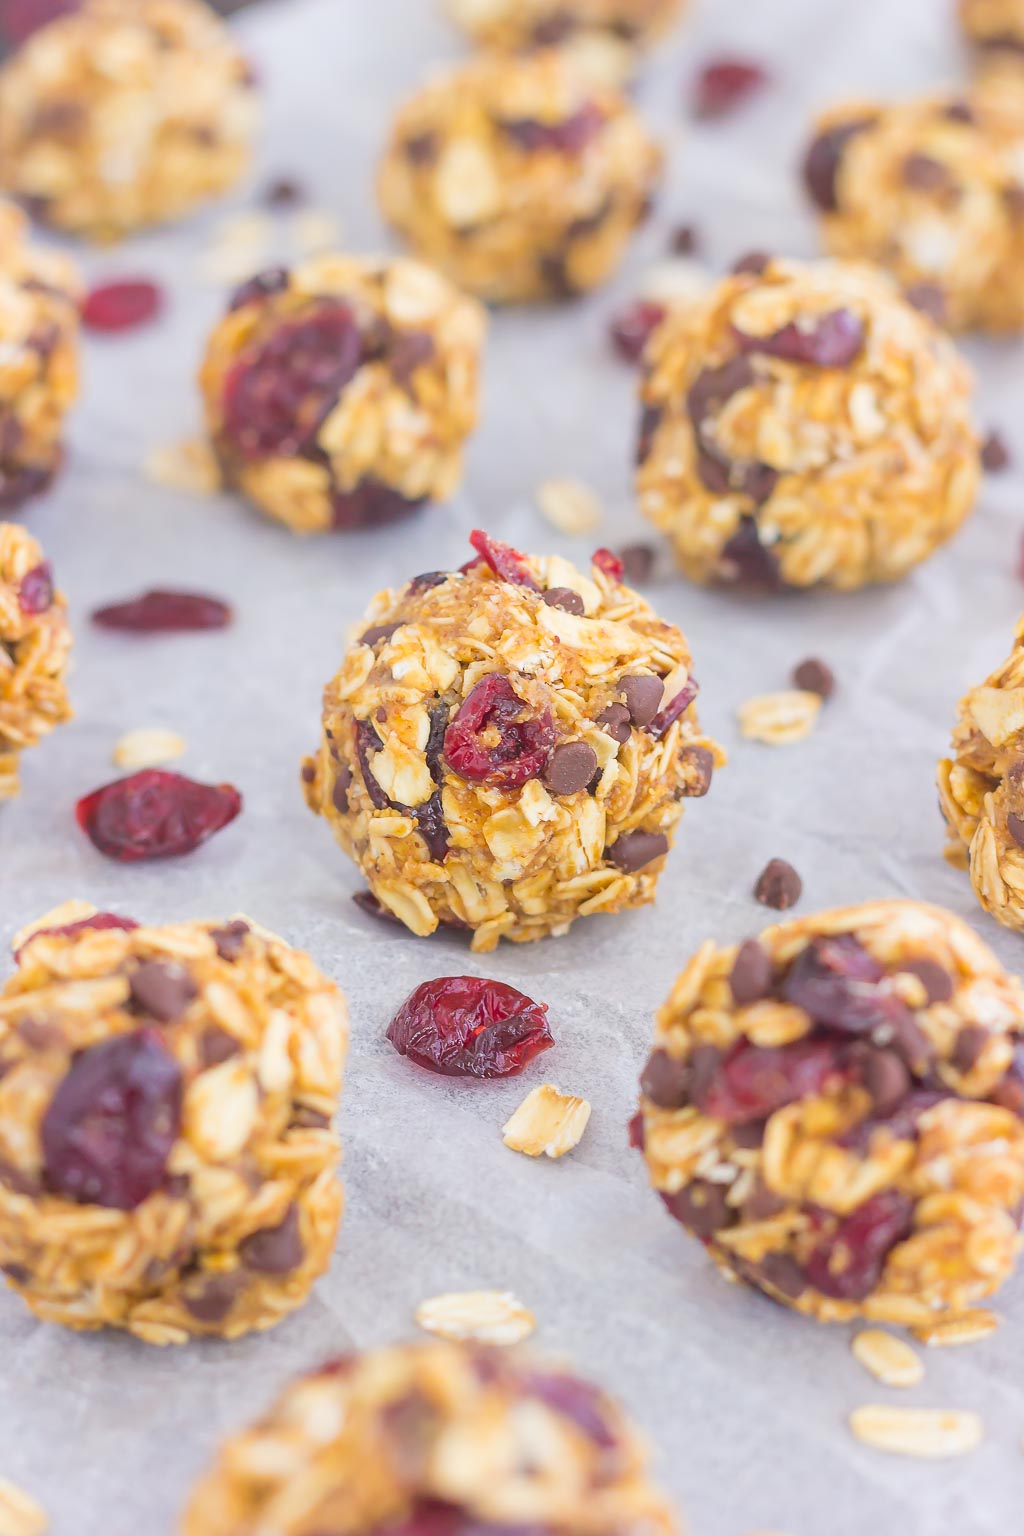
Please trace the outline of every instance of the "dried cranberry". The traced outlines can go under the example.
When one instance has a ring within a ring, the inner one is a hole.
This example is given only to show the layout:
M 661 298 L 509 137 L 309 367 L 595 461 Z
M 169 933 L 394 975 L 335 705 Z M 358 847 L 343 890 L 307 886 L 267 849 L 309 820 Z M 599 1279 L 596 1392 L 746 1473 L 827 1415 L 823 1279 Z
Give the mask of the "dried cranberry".
M 181 1125 L 182 1080 L 178 1065 L 154 1029 L 144 1029 L 100 1042 L 78 1053 L 44 1114 L 40 1128 L 47 1187 L 65 1199 L 131 1211 L 165 1183 L 168 1157 Z
M 699 686 L 691 676 L 685 684 L 676 694 L 655 716 L 647 728 L 647 733 L 657 740 L 661 739 L 675 722 L 686 710 L 698 695 Z
M 492 784 L 511 789 L 518 787 L 543 773 L 555 741 L 554 723 L 548 710 L 537 716 L 526 715 L 528 708 L 507 679 L 499 674 L 489 674 L 480 680 L 465 699 L 445 732 L 443 748 L 444 759 L 451 770 L 465 780 Z
M 535 1003 L 516 989 L 497 981 L 470 976 L 439 978 L 420 985 L 401 1006 L 388 1028 L 387 1037 L 396 1050 L 427 1069 L 446 1075 L 492 1078 L 517 1073 L 534 1057 L 554 1044 L 547 1018 L 547 1005 Z
M 602 572 L 609 581 L 616 583 L 621 583 L 625 573 L 624 563 L 620 557 L 609 549 L 601 547 L 592 556 L 592 565 Z
M 603 1394 L 591 1384 L 568 1374 L 533 1373 L 527 1378 L 526 1387 L 529 1393 L 572 1421 L 595 1444 L 603 1449 L 613 1449 L 618 1443 L 618 1439 L 608 1421 Z
M 811 323 L 792 322 L 769 336 L 751 336 L 734 328 L 734 332 L 744 351 L 767 355 L 798 364 L 830 368 L 845 367 L 852 363 L 862 349 L 865 335 L 863 321 L 849 309 L 839 309 L 824 314 Z
M 52 605 L 54 594 L 52 572 L 48 563 L 43 563 L 27 572 L 20 582 L 18 593 L 19 607 L 23 613 L 34 616 L 44 612 Z
M 123 863 L 177 856 L 191 851 L 235 819 L 242 809 L 242 797 L 232 785 L 207 786 L 165 769 L 146 769 L 106 785 L 79 800 L 75 810 L 78 822 L 100 853 Z
M 632 364 L 639 362 L 650 338 L 665 317 L 667 312 L 664 306 L 653 301 L 637 299 L 612 316 L 609 326 L 609 335 L 615 349 L 624 360 Z
M 758 1047 L 746 1042 L 740 1043 L 721 1064 L 714 1076 L 695 1100 L 703 1113 L 731 1124 L 763 1120 L 783 1106 L 803 1098 L 819 1094 L 842 1070 L 839 1047 L 831 1041 L 802 1041 L 791 1045 L 779 1047 Z
M 840 1300 L 861 1301 L 874 1290 L 878 1283 L 891 1250 L 912 1230 L 914 1203 L 908 1196 L 891 1189 L 879 1193 L 838 1223 L 834 1231 L 817 1245 L 804 1267 L 808 1283 L 823 1294 Z
M 231 607 L 220 599 L 204 594 L 166 589 L 151 589 L 137 597 L 96 609 L 91 616 L 94 623 L 104 628 L 143 633 L 200 631 L 226 627 L 233 618 Z
M 835 126 L 819 135 L 810 145 L 804 160 L 803 172 L 805 187 L 816 205 L 824 212 L 830 213 L 838 211 L 838 176 L 844 154 L 849 142 L 872 124 L 876 119 L 868 117 Z
M 545 122 L 529 118 L 501 120 L 500 129 L 521 149 L 528 154 L 550 151 L 567 155 L 578 155 L 591 143 L 603 127 L 605 119 L 604 112 L 596 103 L 586 103 L 569 117 L 559 122 Z
M 477 529 L 470 534 L 470 543 L 477 552 L 480 561 L 489 566 L 496 575 L 507 582 L 534 590 L 540 590 L 526 563 L 526 557 L 512 546 Z
M 248 461 L 297 454 L 308 445 L 362 362 L 363 344 L 359 326 L 350 307 L 334 300 L 315 303 L 307 312 L 276 327 L 269 338 L 246 349 L 228 375 L 223 394 L 224 436 L 235 451 Z
M 40 936 L 65 937 L 72 937 L 89 930 L 115 930 L 130 931 L 140 927 L 136 921 L 110 912 L 98 912 L 68 924 L 40 928 L 35 930 L 25 942 L 14 953 L 15 962 L 18 962 L 22 953 L 29 943 Z
M 693 108 L 695 117 L 703 120 L 716 119 L 730 114 L 767 83 L 769 77 L 765 68 L 756 62 L 740 58 L 722 57 L 708 62 L 700 71 L 695 82 Z
M 882 988 L 883 969 L 852 935 L 843 934 L 831 938 L 817 937 L 795 958 L 782 987 L 784 1000 L 806 1011 L 816 1024 L 858 1036 L 883 1030 L 888 1036 L 901 1031 L 908 1021 L 913 1025 L 913 1017 L 899 998 Z
M 83 0 L 2 0 L 0 7 L 0 25 L 7 37 L 16 43 L 22 42 L 35 31 L 57 19 L 78 9 Z
M 395 488 L 370 477 L 365 477 L 350 491 L 335 490 L 332 494 L 332 512 L 331 527 L 336 531 L 346 531 L 389 524 L 413 513 L 422 507 L 426 498 L 409 499 Z
M 229 302 L 229 313 L 248 303 L 259 301 L 287 289 L 290 279 L 289 269 L 282 267 L 274 267 L 255 275 L 235 289 Z
M 119 332 L 140 327 L 158 317 L 163 308 L 164 300 L 163 291 L 153 282 L 143 279 L 121 279 L 102 284 L 92 288 L 81 305 L 82 323 L 89 329 L 102 332 Z

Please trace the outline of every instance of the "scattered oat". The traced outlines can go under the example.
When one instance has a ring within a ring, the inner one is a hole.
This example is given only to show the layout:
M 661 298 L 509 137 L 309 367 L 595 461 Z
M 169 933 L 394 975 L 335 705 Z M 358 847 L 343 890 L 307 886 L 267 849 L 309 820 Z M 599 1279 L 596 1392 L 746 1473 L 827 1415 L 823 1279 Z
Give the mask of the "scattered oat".
M 0 1478 L 0 1536 L 41 1536 L 49 1527 L 49 1518 L 40 1504 L 26 1492 L 5 1478 Z
M 144 464 L 144 472 L 147 479 L 170 489 L 196 495 L 213 495 L 221 488 L 221 478 L 216 459 L 208 443 L 198 438 L 160 446 L 151 451 Z
M 93 904 L 80 899 L 71 899 L 59 905 L 26 924 L 13 937 L 11 943 L 12 952 L 16 953 L 25 946 L 33 934 L 43 929 L 66 926 L 92 916 L 98 910 Z
M 924 1363 L 911 1346 L 897 1336 L 880 1329 L 864 1329 L 852 1339 L 852 1352 L 859 1363 L 884 1385 L 891 1387 L 910 1387 L 919 1383 L 924 1377 Z
M 319 253 L 340 247 L 342 241 L 342 232 L 338 221 L 328 212 L 313 207 L 297 213 L 291 225 L 296 246 L 304 254 Z
M 557 530 L 568 535 L 579 535 L 592 532 L 600 526 L 603 516 L 603 509 L 597 497 L 585 483 L 572 478 L 552 478 L 541 483 L 536 492 L 537 505 L 543 517 Z
M 992 1334 L 999 1325 L 999 1318 L 988 1309 L 978 1308 L 960 1315 L 943 1319 L 913 1329 L 915 1336 L 922 1342 L 931 1347 L 946 1347 L 976 1342 Z
M 123 734 L 116 743 L 113 754 L 113 761 L 117 766 L 130 771 L 159 766 L 176 759 L 184 754 L 187 744 L 185 738 L 171 730 L 153 727 L 136 729 Z
M 822 697 L 818 693 L 803 689 L 782 691 L 752 697 L 739 707 L 737 716 L 742 734 L 746 737 L 771 745 L 791 744 L 806 738 L 814 728 L 822 707 Z
M 557 1159 L 572 1150 L 581 1140 L 591 1115 L 591 1105 L 586 1099 L 561 1093 L 556 1086 L 544 1083 L 531 1091 L 503 1127 L 503 1141 L 510 1149 L 535 1157 L 542 1155 Z
M 532 1313 L 508 1291 L 475 1291 L 460 1293 L 446 1293 L 422 1302 L 415 1312 L 416 1323 L 427 1332 L 455 1341 L 469 1340 L 497 1345 L 512 1345 L 526 1338 L 534 1332 L 536 1324 Z
M 646 301 L 667 306 L 684 304 L 703 297 L 711 289 L 714 280 L 710 270 L 697 261 L 684 257 L 677 257 L 654 264 L 644 275 L 639 286 L 640 297 Z
M 849 1421 L 854 1436 L 863 1443 L 888 1453 L 925 1459 L 942 1459 L 963 1455 L 977 1448 L 983 1439 L 984 1427 L 980 1415 L 967 1411 L 892 1407 L 881 1405 L 866 1405 L 853 1411 Z

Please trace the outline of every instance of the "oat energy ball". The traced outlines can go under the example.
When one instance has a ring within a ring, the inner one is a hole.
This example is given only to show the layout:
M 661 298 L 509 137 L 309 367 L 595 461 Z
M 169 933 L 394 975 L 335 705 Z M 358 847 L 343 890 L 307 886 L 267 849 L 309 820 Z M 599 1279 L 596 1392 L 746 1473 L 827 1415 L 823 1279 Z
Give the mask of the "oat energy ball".
M 512 1352 L 444 1342 L 429 1342 L 346 1356 L 293 1383 L 259 1422 L 225 1442 L 212 1469 L 194 1491 L 184 1519 L 183 1536 L 308 1536 L 384 1536 L 499 1536 L 514 1531 L 557 1536 L 675 1536 L 679 1529 L 672 1507 L 648 1479 L 646 1451 L 612 1399 L 565 1368 Z
M 184 1342 L 191 1334 L 233 1337 L 271 1326 L 302 1303 L 329 1262 L 342 1205 L 338 1138 L 331 1124 L 340 1089 L 346 1034 L 345 1000 L 308 957 L 247 920 L 148 927 L 72 902 L 17 937 L 17 970 L 0 993 L 0 1268 L 36 1315 L 75 1328 L 120 1327 L 155 1345 Z
M 993 77 L 966 96 L 947 92 L 894 106 L 858 100 L 835 107 L 819 120 L 803 166 L 807 188 L 819 211 L 825 243 L 832 255 L 876 261 L 888 269 L 910 298 L 954 330 L 979 328 L 994 332 L 1013 332 L 1024 326 L 1024 93 L 1016 79 Z
M 461 477 L 463 443 L 477 422 L 479 360 L 485 328 L 484 311 L 427 266 L 408 260 L 324 255 L 289 271 L 280 267 L 260 274 L 236 291 L 227 314 L 211 335 L 201 373 L 207 427 L 226 480 L 262 509 L 302 534 L 380 524 L 454 491 Z
M 1024 65 L 1024 0 L 959 0 L 959 11 L 962 28 L 968 40 L 986 55 L 1017 55 L 1019 65 Z
M 60 230 L 101 240 L 117 240 L 140 228 L 181 218 L 204 200 L 223 193 L 237 181 L 248 165 L 257 112 L 253 76 L 222 22 L 202 0 L 86 0 L 79 10 L 36 31 L 0 71 L 0 186 L 25 201 L 33 213 Z
M 0 521 L 0 804 L 19 792 L 19 754 L 69 718 L 71 713 L 64 682 L 72 640 L 63 595 L 54 589 L 52 572 L 38 543 L 19 526 Z
M 603 80 L 617 82 L 632 74 L 638 55 L 666 32 L 682 11 L 686 0 L 446 0 L 450 15 L 478 44 L 514 54 L 559 45 L 577 67 Z
M 502 936 L 520 942 L 566 931 L 577 916 L 636 907 L 652 900 L 686 798 L 705 795 L 723 753 L 698 725 L 689 649 L 682 632 L 661 620 L 641 597 L 622 584 L 622 565 L 607 551 L 599 551 L 587 576 L 559 557 L 527 557 L 478 531 L 472 538 L 478 556 L 459 571 L 431 571 L 374 598 L 361 631 L 324 694 L 322 744 L 302 770 L 308 804 L 328 820 L 338 840 L 362 870 L 375 897 L 414 933 L 426 936 L 445 923 L 472 929 L 474 950 L 491 950 Z
M 1017 1260 L 1024 1183 L 1024 989 L 965 924 L 944 910 L 911 901 L 883 901 L 824 913 L 769 929 L 738 947 L 705 943 L 682 973 L 658 1018 L 656 1046 L 641 1078 L 640 1134 L 651 1180 L 672 1215 L 703 1242 L 719 1267 L 800 1311 L 828 1321 L 860 1317 L 920 1326 L 940 1315 L 959 1312 L 998 1289 Z
M 416 251 L 465 289 L 488 301 L 507 303 L 562 298 L 597 287 L 617 268 L 631 234 L 647 213 L 661 169 L 661 155 L 635 111 L 617 91 L 591 80 L 554 49 L 521 58 L 487 54 L 426 84 L 399 112 L 378 180 L 383 213 Z
M 904 303 L 884 274 L 855 263 L 748 262 L 701 299 L 673 308 L 645 349 L 637 488 L 642 511 L 671 538 L 682 571 L 694 581 L 765 588 L 825 586 L 847 589 L 902 577 L 954 533 L 972 509 L 979 478 L 978 446 L 970 415 L 972 379 L 950 342 L 928 318 Z

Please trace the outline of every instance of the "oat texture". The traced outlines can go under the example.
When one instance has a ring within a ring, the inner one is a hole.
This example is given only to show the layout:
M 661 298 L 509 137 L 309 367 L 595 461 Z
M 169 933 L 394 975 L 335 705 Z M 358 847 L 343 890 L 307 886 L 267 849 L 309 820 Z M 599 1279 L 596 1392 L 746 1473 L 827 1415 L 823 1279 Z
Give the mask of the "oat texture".
M 1024 69 L 1024 0 L 959 0 L 959 14 L 964 33 L 971 42 L 982 51 L 984 62 L 993 54 L 1016 64 L 1017 69 Z
M 478 0 L 447 0 L 448 13 L 477 44 L 514 54 L 557 44 L 579 69 L 600 80 L 618 82 L 632 75 L 639 55 L 664 34 L 683 12 L 685 0 Z
M 324 697 L 322 743 L 302 772 L 308 804 L 325 818 L 384 908 L 420 936 L 447 924 L 472 929 L 474 950 L 491 950 L 502 937 L 522 941 L 563 933 L 578 915 L 616 912 L 650 902 L 686 798 L 706 794 L 722 750 L 699 729 L 686 638 L 596 562 L 586 576 L 562 558 L 524 557 L 489 540 L 511 580 L 480 558 L 461 573 L 432 572 L 377 596 Z
M 536 1322 L 534 1316 L 512 1293 L 505 1291 L 476 1291 L 444 1294 L 425 1300 L 416 1310 L 416 1322 L 425 1331 L 450 1340 L 475 1342 L 498 1346 L 509 1346 L 520 1342 L 535 1332 Z
M 681 569 L 694 581 L 765 588 L 825 586 L 846 589 L 901 577 L 954 533 L 972 508 L 979 476 L 977 444 L 970 413 L 972 379 L 939 328 L 900 299 L 887 278 L 863 265 L 772 261 L 763 270 L 739 272 L 723 280 L 705 300 L 673 308 L 645 352 L 637 488 L 642 511 L 671 539 Z
M 330 1258 L 342 1204 L 338 1137 L 331 1124 L 339 1093 L 347 1032 L 344 998 L 302 953 L 245 920 L 117 930 L 89 926 L 88 914 L 68 930 L 58 923 L 20 936 L 17 969 L 0 994 L 0 1258 L 8 1280 L 40 1318 L 80 1329 L 120 1327 L 153 1344 L 181 1343 L 194 1334 L 234 1337 L 270 1327 L 303 1302 Z M 110 1181 L 111 1170 L 132 1165 L 134 1184 Z
M 257 98 L 251 73 L 222 22 L 202 0 L 86 0 L 80 10 L 37 31 L 0 71 L 0 184 L 57 229 L 103 241 L 119 239 L 140 228 L 181 218 L 207 198 L 226 192 L 248 166 L 257 117 Z
M 379 174 L 379 197 L 384 214 L 417 253 L 447 273 L 460 286 L 486 300 L 504 303 L 563 298 L 601 284 L 617 268 L 631 234 L 645 215 L 661 170 L 661 155 L 635 111 L 618 92 L 579 73 L 556 49 L 521 58 L 488 53 L 427 83 L 399 111 Z
M 829 1322 L 857 1317 L 918 1327 L 964 1311 L 1008 1279 L 1020 1250 L 1019 1220 L 1024 1181 L 1024 989 L 961 921 L 940 909 L 909 901 L 885 901 L 829 912 L 770 928 L 740 948 L 705 943 L 682 973 L 658 1019 L 656 1047 L 642 1078 L 641 1120 L 635 1139 L 643 1141 L 650 1179 L 673 1216 L 703 1241 L 720 1268 L 804 1313 Z
M 19 754 L 70 717 L 71 710 L 64 686 L 72 639 L 63 595 L 54 591 L 44 554 L 37 542 L 18 525 L 0 522 L 0 802 L 19 793 Z
M 441 1342 L 430 1342 L 344 1357 L 291 1385 L 259 1422 L 225 1442 L 212 1469 L 195 1489 L 184 1519 L 183 1536 L 302 1536 L 315 1530 L 326 1536 L 352 1536 L 444 1518 L 444 1528 L 554 1529 L 568 1536 L 671 1536 L 680 1529 L 673 1510 L 648 1479 L 645 1451 L 612 1399 L 564 1369 L 529 1358 Z
M 210 338 L 200 377 L 208 430 L 226 479 L 260 508 L 302 534 L 382 523 L 423 503 L 449 497 L 461 479 L 463 443 L 476 423 L 479 357 L 486 323 L 482 309 L 426 266 L 414 261 L 324 255 L 245 284 Z

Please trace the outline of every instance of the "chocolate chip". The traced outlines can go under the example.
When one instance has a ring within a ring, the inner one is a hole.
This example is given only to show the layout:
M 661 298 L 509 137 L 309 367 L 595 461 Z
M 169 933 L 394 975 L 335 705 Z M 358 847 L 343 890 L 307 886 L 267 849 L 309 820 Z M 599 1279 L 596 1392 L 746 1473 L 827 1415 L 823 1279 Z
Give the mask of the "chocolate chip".
M 656 552 L 652 545 L 644 543 L 635 543 L 620 547 L 618 554 L 623 566 L 625 581 L 630 584 L 642 584 L 650 579 L 655 566 Z
M 883 1049 L 869 1049 L 864 1054 L 861 1067 L 864 1086 L 871 1097 L 875 1115 L 885 1115 L 895 1108 L 905 1097 L 911 1086 L 910 1074 L 902 1058 L 894 1051 Z
M 626 873 L 635 873 L 666 854 L 669 849 L 668 838 L 663 834 L 638 830 L 623 834 L 605 852 L 606 859 Z
M 630 737 L 632 729 L 628 710 L 623 704 L 613 703 L 606 708 L 598 718 L 597 723 L 615 740 L 620 744 L 624 744 Z
M 546 605 L 558 608 L 569 613 L 582 616 L 585 610 L 582 596 L 575 590 L 565 587 L 548 588 L 543 594 L 543 601 Z
M 451 573 L 444 571 L 430 571 L 418 575 L 411 579 L 407 585 L 407 591 L 412 594 L 431 589 L 444 583 Z
M 756 882 L 753 894 L 760 903 L 775 910 L 783 911 L 793 907 L 800 898 L 803 888 L 801 878 L 795 869 L 785 860 L 774 858 L 767 864 Z
M 186 1289 L 183 1294 L 184 1305 L 190 1314 L 200 1323 L 212 1325 L 222 1322 L 227 1315 L 244 1285 L 244 1277 L 240 1272 L 214 1273 L 204 1280 L 196 1290 Z
M 388 640 L 401 625 L 397 623 L 370 626 L 360 637 L 360 643 L 371 647 L 382 640 Z
M 767 1255 L 760 1263 L 751 1265 L 748 1272 L 759 1282 L 771 1287 L 781 1295 L 790 1299 L 795 1299 L 804 1293 L 808 1285 L 803 1272 L 796 1260 L 787 1254 L 776 1253 Z
M 935 1055 L 935 1050 L 929 1038 L 917 1023 L 910 1010 L 897 1014 L 894 1020 L 873 1033 L 872 1038 L 878 1043 L 889 1044 L 902 1058 L 916 1077 L 923 1078 L 927 1075 Z
M 696 1180 L 687 1187 L 674 1194 L 662 1196 L 671 1214 L 699 1239 L 705 1240 L 731 1224 L 733 1213 L 726 1200 L 726 1191 L 722 1186 L 703 1180 Z
M 759 1179 L 752 1193 L 748 1195 L 741 1208 L 742 1221 L 754 1223 L 766 1221 L 781 1213 L 787 1206 L 786 1200 L 771 1190 Z
M 347 764 L 339 763 L 332 791 L 332 802 L 335 808 L 342 814 L 348 813 L 349 805 L 348 793 L 352 782 L 352 773 Z
M 954 183 L 949 168 L 943 163 L 924 153 L 912 153 L 903 160 L 902 175 L 905 185 L 915 190 L 930 192 L 937 192 L 949 189 Z
M 719 580 L 752 591 L 778 591 L 783 584 L 778 560 L 772 548 L 762 543 L 756 518 L 742 517 L 736 531 L 722 548 L 717 575 Z
M 628 675 L 619 679 L 618 688 L 621 693 L 632 724 L 640 728 L 650 725 L 660 709 L 664 693 L 664 685 L 662 679 L 650 674 L 645 675 Z
M 214 943 L 219 958 L 230 963 L 237 961 L 243 950 L 246 938 L 250 931 L 249 923 L 237 918 L 225 926 L 210 930 L 210 937 Z
M 734 1001 L 741 1007 L 757 1002 L 770 994 L 773 981 L 773 965 L 770 957 L 758 939 L 748 939 L 739 946 L 734 960 L 729 979 Z
M 559 745 L 553 750 L 543 774 L 543 783 L 551 793 L 560 796 L 569 796 L 587 788 L 598 769 L 598 758 L 593 748 L 585 742 L 579 741 Z
M 972 124 L 975 120 L 974 110 L 966 100 L 958 99 L 947 104 L 943 109 L 943 115 L 947 120 L 964 124 Z
M 803 177 L 808 193 L 819 208 L 825 212 L 837 212 L 839 207 L 838 182 L 843 159 L 849 142 L 872 124 L 874 118 L 862 118 L 835 125 L 815 138 L 808 148 L 803 167 Z
M 247 1268 L 261 1273 L 284 1274 L 293 1271 L 302 1263 L 305 1253 L 300 1231 L 299 1208 L 293 1204 L 277 1227 L 258 1230 L 242 1241 L 239 1248 L 240 1257 Z
M 689 746 L 682 749 L 679 755 L 679 760 L 683 782 L 682 795 L 687 798 L 699 798 L 707 795 L 712 782 L 715 764 L 714 755 L 709 749 L 697 746 Z
M 265 186 L 262 197 L 265 205 L 274 209 L 286 209 L 295 207 L 306 201 L 306 190 L 297 179 L 290 177 L 277 177 Z
M 670 249 L 675 255 L 688 256 L 693 255 L 699 244 L 697 228 L 691 224 L 683 224 L 675 227 L 670 236 Z
M 240 1042 L 226 1030 L 216 1025 L 210 1025 L 204 1029 L 198 1040 L 198 1053 L 201 1070 L 207 1070 L 218 1065 L 240 1053 L 242 1048 Z
M 825 662 L 818 658 L 808 658 L 795 667 L 792 676 L 794 687 L 817 694 L 824 699 L 830 698 L 835 689 L 835 678 L 833 672 Z
M 922 282 L 911 285 L 904 290 L 904 298 L 914 308 L 926 315 L 939 325 L 945 325 L 948 315 L 947 299 L 944 290 L 936 284 Z
M 701 1102 L 719 1071 L 724 1057 L 718 1048 L 709 1044 L 695 1046 L 689 1058 L 689 1065 L 691 1077 L 690 1088 L 692 1102 Z
M 981 459 L 984 469 L 990 473 L 998 473 L 1008 468 L 1010 461 L 1010 454 L 1004 439 L 998 431 L 991 431 L 985 439 L 981 451 Z
M 1013 812 L 1007 814 L 1007 830 L 1010 836 L 1018 846 L 1024 847 L 1024 818 Z
M 652 1053 L 643 1070 L 640 1080 L 641 1091 L 657 1108 L 676 1109 L 684 1107 L 690 1102 L 689 1090 L 692 1073 L 688 1063 L 662 1049 L 657 1049 Z
M 436 346 L 432 336 L 424 331 L 411 331 L 394 334 L 388 347 L 387 360 L 392 376 L 401 386 L 406 387 L 417 370 L 433 359 L 436 353 Z
M 310 762 L 306 762 L 302 765 L 301 772 L 302 783 L 309 785 L 314 782 L 316 775 L 316 770 L 314 764 Z
M 745 253 L 735 260 L 730 270 L 735 275 L 743 274 L 762 275 L 774 259 L 770 254 L 759 250 L 753 250 Z
M 177 963 L 149 961 L 139 965 L 129 978 L 130 999 L 134 1009 L 161 1022 L 167 1022 L 179 1017 L 199 992 L 189 972 Z
M 428 130 L 419 134 L 411 136 L 403 142 L 403 150 L 406 157 L 412 164 L 419 166 L 431 163 L 436 157 L 439 148 L 438 135 L 432 131 Z
M 330 1117 L 322 1112 L 307 1106 L 299 1105 L 294 1111 L 289 1122 L 290 1128 L 326 1129 L 330 1127 L 331 1121 Z
M 986 1047 L 991 1037 L 989 1031 L 982 1026 L 968 1025 L 961 1029 L 956 1038 L 951 1056 L 952 1063 L 958 1072 L 966 1075 L 973 1069 Z
M 765 1130 L 765 1122 L 759 1121 L 751 1121 L 731 1126 L 730 1131 L 734 1145 L 741 1150 L 757 1150 L 763 1145 Z
M 912 974 L 920 980 L 925 989 L 928 1004 L 950 1001 L 954 993 L 954 980 L 948 971 L 936 961 L 925 957 L 901 962 L 898 968 L 901 972 Z

